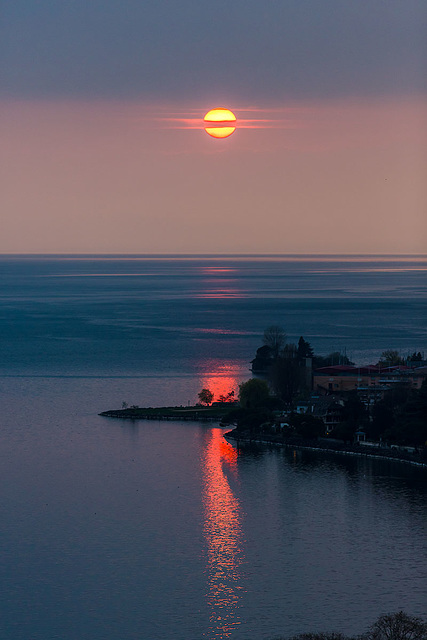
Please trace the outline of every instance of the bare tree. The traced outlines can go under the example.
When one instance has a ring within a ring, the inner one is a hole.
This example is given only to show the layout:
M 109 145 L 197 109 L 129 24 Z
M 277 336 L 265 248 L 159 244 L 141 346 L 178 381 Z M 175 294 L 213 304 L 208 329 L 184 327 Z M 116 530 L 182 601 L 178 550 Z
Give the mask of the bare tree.
M 297 346 L 293 343 L 287 343 L 283 348 L 281 354 L 280 354 L 283 358 L 288 359 L 295 359 L 298 357 L 298 353 Z
M 368 640 L 427 640 L 427 624 L 419 618 L 408 615 L 402 611 L 380 617 L 371 627 L 365 637 Z
M 387 349 L 381 353 L 380 361 L 378 363 L 379 366 L 388 367 L 386 366 L 402 365 L 405 363 L 404 359 L 400 357 L 398 350 Z
M 285 345 L 286 339 L 286 335 L 282 327 L 277 325 L 273 325 L 266 328 L 264 332 L 263 339 L 263 343 L 270 348 L 273 358 L 277 358 L 281 349 Z
M 397 613 L 382 616 L 371 626 L 367 632 L 355 638 L 348 637 L 340 633 L 334 632 L 301 633 L 290 638 L 286 639 L 282 636 L 273 640 L 427 640 L 427 623 L 419 618 L 407 615 L 402 611 Z

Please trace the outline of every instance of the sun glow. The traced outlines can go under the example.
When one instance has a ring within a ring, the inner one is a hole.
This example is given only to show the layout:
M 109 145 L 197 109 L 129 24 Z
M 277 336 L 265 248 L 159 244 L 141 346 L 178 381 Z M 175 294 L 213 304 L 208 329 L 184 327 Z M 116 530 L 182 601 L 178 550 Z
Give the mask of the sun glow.
M 235 131 L 236 127 L 231 125 L 236 122 L 236 117 L 233 112 L 225 108 L 214 108 L 207 112 L 204 118 L 204 122 L 215 126 L 209 126 L 205 127 L 205 131 L 212 137 L 217 138 L 227 138 Z
M 233 112 L 225 108 L 214 108 L 206 113 L 203 119 L 207 122 L 232 122 L 236 121 L 236 117 Z
M 218 127 L 214 128 L 210 127 L 206 127 L 205 130 L 210 136 L 217 138 L 224 138 L 228 137 L 235 131 L 235 127 Z

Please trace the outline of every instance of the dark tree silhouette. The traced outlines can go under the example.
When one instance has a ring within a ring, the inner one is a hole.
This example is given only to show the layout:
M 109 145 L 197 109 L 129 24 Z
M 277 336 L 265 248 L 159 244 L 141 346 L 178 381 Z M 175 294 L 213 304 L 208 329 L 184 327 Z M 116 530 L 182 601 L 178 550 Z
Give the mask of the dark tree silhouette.
M 286 341 L 286 335 L 282 327 L 277 325 L 271 325 L 265 329 L 263 337 L 263 344 L 271 348 L 271 353 L 273 358 L 277 358 L 281 350 L 284 346 Z
M 302 633 L 287 639 L 284 637 L 275 638 L 274 640 L 427 640 L 427 623 L 418 617 L 410 616 L 402 611 L 394 614 L 381 616 L 369 629 L 367 632 L 355 638 L 349 637 L 337 632 Z
M 204 388 L 198 393 L 198 397 L 201 403 L 206 405 L 210 405 L 213 400 L 214 395 L 208 388 Z
M 267 383 L 263 380 L 253 378 L 239 385 L 239 399 L 241 407 L 249 409 L 256 409 L 264 407 L 269 397 L 269 388 Z
M 278 357 L 272 366 L 271 371 L 271 379 L 273 387 L 277 395 L 286 403 L 291 403 L 301 386 L 302 382 L 302 371 L 296 358 Z
M 369 640 L 427 640 L 427 624 L 419 618 L 408 615 L 402 611 L 397 613 L 380 617 L 371 627 L 365 637 Z
M 400 357 L 398 350 L 393 350 L 389 349 L 382 352 L 377 366 L 389 367 L 387 366 L 404 365 L 404 359 Z
M 307 341 L 301 336 L 299 339 L 298 344 L 297 351 L 298 357 L 299 359 L 308 358 L 313 358 L 314 354 L 313 350 L 309 342 Z

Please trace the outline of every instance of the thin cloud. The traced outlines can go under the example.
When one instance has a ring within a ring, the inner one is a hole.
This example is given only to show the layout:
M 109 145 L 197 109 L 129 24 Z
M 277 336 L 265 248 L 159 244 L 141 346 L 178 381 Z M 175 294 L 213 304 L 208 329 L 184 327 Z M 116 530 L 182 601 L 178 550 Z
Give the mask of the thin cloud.
M 252 107 L 239 110 L 233 110 L 237 117 L 236 121 L 232 124 L 238 129 L 295 129 L 300 128 L 304 125 L 299 121 L 290 117 L 287 109 L 277 109 L 273 110 L 265 109 L 258 109 Z M 206 124 L 200 111 L 192 111 L 186 113 L 186 117 L 177 117 L 182 114 L 174 113 L 152 118 L 158 128 L 173 129 L 191 129 L 202 130 L 206 128 Z M 244 113 L 253 114 L 257 114 L 261 116 L 275 113 L 275 117 L 245 117 Z M 283 114 L 280 118 L 278 114 Z M 221 127 L 221 122 L 217 124 Z

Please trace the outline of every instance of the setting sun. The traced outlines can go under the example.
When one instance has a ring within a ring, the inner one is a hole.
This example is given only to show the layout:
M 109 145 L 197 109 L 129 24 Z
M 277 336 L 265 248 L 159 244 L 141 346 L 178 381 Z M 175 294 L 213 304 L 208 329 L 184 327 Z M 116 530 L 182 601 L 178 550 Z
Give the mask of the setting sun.
M 236 117 L 233 112 L 225 108 L 214 108 L 207 112 L 204 118 L 204 122 L 215 126 L 209 126 L 205 127 L 205 131 L 211 136 L 217 138 L 225 138 L 230 136 L 234 132 L 236 127 L 232 125 L 236 122 Z

